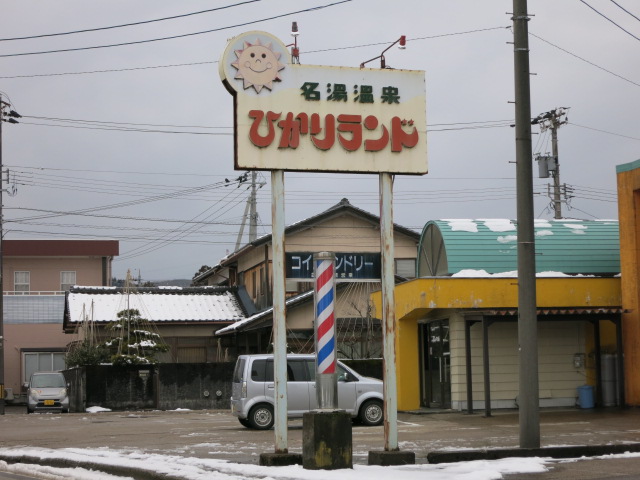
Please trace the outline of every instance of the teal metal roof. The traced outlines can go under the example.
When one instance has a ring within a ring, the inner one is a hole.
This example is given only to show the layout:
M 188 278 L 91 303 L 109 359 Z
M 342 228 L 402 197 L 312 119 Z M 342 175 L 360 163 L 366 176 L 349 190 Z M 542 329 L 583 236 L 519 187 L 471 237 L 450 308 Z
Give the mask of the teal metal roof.
M 429 221 L 423 229 L 418 249 L 417 276 L 449 276 L 465 270 L 483 270 L 491 274 L 517 271 L 517 229 L 515 221 L 500 219 L 490 219 L 472 220 L 456 219 Z M 535 220 L 536 272 L 557 272 L 572 274 L 614 275 L 620 272 L 618 220 L 576 220 L 562 219 L 558 220 Z
M 618 165 L 616 167 L 616 172 L 619 173 L 635 170 L 635 169 L 640 168 L 640 160 L 637 160 L 632 162 L 624 164 Z

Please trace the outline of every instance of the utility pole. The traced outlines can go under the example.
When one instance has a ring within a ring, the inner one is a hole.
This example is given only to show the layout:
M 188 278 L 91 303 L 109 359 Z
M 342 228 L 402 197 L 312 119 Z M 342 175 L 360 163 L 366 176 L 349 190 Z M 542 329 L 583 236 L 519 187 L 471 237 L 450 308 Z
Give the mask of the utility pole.
M 519 408 L 520 448 L 539 448 L 540 444 L 538 367 L 538 348 L 537 327 L 535 249 L 533 199 L 530 84 L 527 0 L 513 0 L 514 61 L 516 157 L 517 207 L 518 300 L 519 382 L 519 393 L 518 398 Z
M 12 109 L 10 104 L 3 99 L 2 93 L 0 93 L 0 415 L 4 415 L 5 411 L 4 372 L 5 368 L 4 355 L 4 326 L 3 297 L 4 293 L 3 270 L 3 252 L 2 248 L 3 236 L 3 198 L 2 194 L 4 189 L 2 185 L 3 177 L 2 140 L 2 126 L 4 122 L 15 124 L 19 122 L 15 119 L 22 117 Z
M 258 222 L 257 205 L 257 189 L 263 187 L 265 182 L 257 183 L 257 171 L 251 171 L 251 179 L 250 194 L 246 204 L 235 246 L 236 251 L 239 249 L 242 243 L 242 239 L 246 222 L 249 220 L 249 242 L 254 242 L 257 238 L 257 226 Z
M 561 203 L 560 167 L 559 164 L 557 131 L 560 126 L 567 123 L 568 119 L 566 116 L 568 108 L 561 107 L 539 115 L 532 121 L 532 124 L 539 124 L 542 132 L 547 130 L 551 130 L 552 142 L 552 168 L 548 168 L 552 174 L 554 182 L 553 185 L 553 195 L 552 199 L 554 207 L 554 219 L 562 219 Z
M 257 238 L 257 206 L 256 183 L 257 172 L 252 170 L 251 176 L 251 192 L 249 201 L 250 203 L 249 222 L 249 242 L 254 242 Z

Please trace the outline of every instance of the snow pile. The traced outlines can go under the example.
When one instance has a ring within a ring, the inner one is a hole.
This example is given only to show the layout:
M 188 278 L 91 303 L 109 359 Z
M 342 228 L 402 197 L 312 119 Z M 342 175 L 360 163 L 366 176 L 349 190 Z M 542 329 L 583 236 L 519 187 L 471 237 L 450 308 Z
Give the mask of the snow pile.
M 109 412 L 112 410 L 110 409 L 97 406 L 93 406 L 86 409 L 86 412 L 90 413 Z

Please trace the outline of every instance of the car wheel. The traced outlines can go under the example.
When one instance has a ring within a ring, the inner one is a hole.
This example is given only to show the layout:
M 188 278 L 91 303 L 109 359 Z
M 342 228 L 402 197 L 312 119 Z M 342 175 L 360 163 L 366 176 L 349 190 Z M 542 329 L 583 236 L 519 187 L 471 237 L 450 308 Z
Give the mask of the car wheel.
M 360 421 L 363 425 L 370 426 L 374 426 L 382 424 L 383 420 L 383 403 L 378 400 L 368 400 L 362 404 L 359 413 L 359 417 Z
M 251 428 L 251 425 L 248 419 L 246 419 L 238 418 L 239 421 L 244 427 Z
M 266 430 L 272 428 L 274 423 L 274 416 L 273 407 L 268 404 L 260 404 L 255 406 L 251 409 L 247 420 L 251 428 L 262 430 Z

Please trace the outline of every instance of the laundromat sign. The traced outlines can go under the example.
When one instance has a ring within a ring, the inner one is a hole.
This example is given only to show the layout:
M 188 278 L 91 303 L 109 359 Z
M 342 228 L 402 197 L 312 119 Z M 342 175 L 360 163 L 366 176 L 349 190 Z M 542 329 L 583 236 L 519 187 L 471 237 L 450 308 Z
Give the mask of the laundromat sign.
M 230 40 L 219 63 L 220 76 L 227 89 L 234 97 L 235 169 L 349 172 L 385 172 L 399 174 L 426 174 L 427 169 L 425 76 L 423 71 L 316 66 L 291 63 L 288 49 L 279 39 L 265 32 L 251 31 Z

